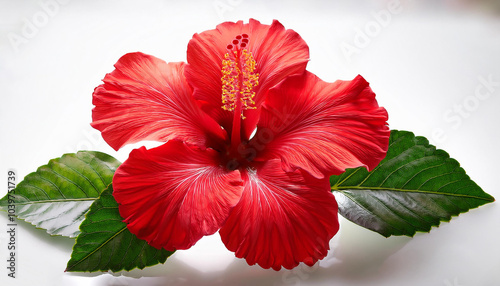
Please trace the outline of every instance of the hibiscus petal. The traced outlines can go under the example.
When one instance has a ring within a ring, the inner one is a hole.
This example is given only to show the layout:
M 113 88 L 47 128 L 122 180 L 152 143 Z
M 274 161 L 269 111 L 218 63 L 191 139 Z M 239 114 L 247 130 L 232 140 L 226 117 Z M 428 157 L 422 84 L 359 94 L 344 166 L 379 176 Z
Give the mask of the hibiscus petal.
M 280 87 L 271 91 L 263 108 L 257 132 L 250 145 L 263 150 L 256 160 L 267 160 L 271 158 L 281 158 L 285 171 L 292 171 L 297 168 L 303 168 L 319 179 L 326 176 L 341 174 L 345 169 L 363 166 L 370 170 L 377 166 L 386 154 L 390 132 L 386 122 L 388 118 L 386 110 L 378 105 L 373 92 L 366 81 L 360 75 L 351 81 L 337 81 L 333 83 L 324 82 L 311 73 L 307 72 L 303 76 L 291 78 L 283 83 Z
M 113 179 L 114 196 L 119 204 L 119 210 L 130 231 L 156 248 L 164 248 L 170 251 L 176 249 L 186 249 L 190 247 L 203 236 L 215 233 L 226 219 L 231 208 L 236 205 L 240 198 L 243 187 L 239 171 L 227 171 L 218 165 L 218 153 L 211 149 L 202 150 L 197 147 L 187 145 L 181 141 L 170 141 L 159 147 L 148 150 L 143 147 L 132 151 L 128 159 L 117 169 Z
M 285 173 L 282 169 L 278 158 L 265 163 L 254 171 L 243 173 L 245 187 L 239 203 L 234 208 L 231 212 L 228 219 L 219 232 L 224 243 L 229 250 L 235 252 L 236 257 L 243 258 L 251 265 L 256 263 L 264 268 L 272 268 L 278 271 L 282 267 L 290 269 L 303 262 L 310 266 L 326 256 L 329 249 L 329 241 L 337 232 L 339 228 L 337 213 L 338 207 L 334 197 L 330 191 L 328 179 L 317 179 L 300 170 L 290 173 Z
M 267 90 L 279 83 L 288 76 L 302 74 L 305 70 L 309 57 L 309 50 L 307 45 L 295 31 L 285 29 L 282 24 L 275 20 L 271 25 L 264 25 L 254 19 L 250 19 L 249 24 L 243 24 L 242 20 L 236 23 L 226 22 L 218 25 L 216 29 L 203 32 L 199 34 L 195 34 L 188 44 L 187 57 L 188 65 L 186 69 L 186 76 L 189 82 L 194 88 L 194 97 L 200 101 L 204 110 L 215 119 L 222 126 L 227 130 L 231 130 L 233 117 L 231 112 L 222 109 L 221 93 L 222 61 L 228 51 L 226 47 L 237 35 L 249 34 L 249 43 L 247 48 L 252 54 L 257 64 L 255 72 L 259 74 L 259 83 L 256 87 L 255 103 L 257 110 L 248 110 L 245 114 L 246 119 L 242 122 L 246 138 L 252 133 L 258 120 L 259 107 L 264 99 Z
M 93 94 L 93 103 L 95 107 L 92 113 L 93 121 L 91 125 L 102 132 L 102 136 L 108 144 L 116 150 L 126 144 L 146 140 L 165 142 L 174 137 L 197 145 L 214 144 L 210 141 L 224 137 L 224 132 L 219 125 L 199 108 L 192 96 L 192 91 L 184 76 L 184 63 L 167 63 L 155 57 L 141 53 L 130 53 L 121 57 L 115 65 L 115 70 L 104 77 L 104 83 L 96 88 Z

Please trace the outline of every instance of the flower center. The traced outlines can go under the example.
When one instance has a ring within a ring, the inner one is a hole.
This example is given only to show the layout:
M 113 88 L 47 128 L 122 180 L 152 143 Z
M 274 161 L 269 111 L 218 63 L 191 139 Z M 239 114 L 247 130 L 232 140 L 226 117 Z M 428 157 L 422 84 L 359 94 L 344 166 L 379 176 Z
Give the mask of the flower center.
M 243 34 L 235 37 L 231 43 L 227 47 L 227 52 L 222 63 L 222 109 L 234 112 L 242 119 L 246 119 L 242 111 L 250 109 L 256 109 L 254 100 L 255 94 L 254 88 L 259 84 L 258 80 L 259 74 L 254 72 L 256 67 L 256 62 L 251 53 L 246 48 L 249 42 L 249 38 L 247 34 Z

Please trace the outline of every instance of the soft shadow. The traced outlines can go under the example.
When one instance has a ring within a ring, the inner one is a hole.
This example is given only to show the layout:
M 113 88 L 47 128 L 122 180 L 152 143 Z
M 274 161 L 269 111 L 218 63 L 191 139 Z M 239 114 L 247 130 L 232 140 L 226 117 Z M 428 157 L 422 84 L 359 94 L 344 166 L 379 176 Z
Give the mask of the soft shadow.
M 339 233 L 338 239 L 332 247 L 332 253 L 320 262 L 320 267 L 309 277 L 310 281 L 328 281 L 330 278 L 343 281 L 348 284 L 363 281 L 368 277 L 378 272 L 380 268 L 389 258 L 400 250 L 411 241 L 411 237 L 401 237 L 403 236 L 385 238 L 379 234 L 344 220 L 341 223 L 343 232 Z
M 222 271 L 203 272 L 186 264 L 172 255 L 164 265 L 158 265 L 141 270 L 137 269 L 130 271 L 113 272 L 104 273 L 108 277 L 102 277 L 97 284 L 101 286 L 118 285 L 140 286 L 155 285 L 275 285 L 299 285 L 319 283 L 332 280 L 343 281 L 348 284 L 358 282 L 377 272 L 387 259 L 404 247 L 412 239 L 407 237 L 396 237 L 386 238 L 376 233 L 363 228 L 345 220 L 341 222 L 342 230 L 335 236 L 330 245 L 331 250 L 327 257 L 312 267 L 306 266 L 302 264 L 291 270 L 284 269 L 277 271 L 270 269 L 263 269 L 258 266 L 249 266 L 245 260 L 236 258 Z M 73 276 L 92 277 L 102 275 L 103 273 L 86 273 L 75 272 L 66 274 Z
M 101 286 L 116 285 L 123 285 L 118 283 L 128 283 L 124 285 L 254 285 L 299 285 L 321 283 L 334 280 L 342 281 L 348 284 L 366 280 L 372 274 L 377 272 L 387 259 L 404 247 L 412 239 L 407 237 L 395 237 L 387 238 L 349 222 L 343 220 L 341 232 L 332 241 L 330 254 L 323 260 L 312 267 L 306 266 L 302 264 L 291 270 L 284 269 L 277 271 L 262 268 L 258 266 L 250 266 L 242 259 L 235 258 L 226 269 L 221 271 L 203 272 L 196 269 L 175 258 L 175 254 L 167 260 L 166 265 L 159 265 L 141 270 L 136 269 L 128 272 L 109 273 L 114 276 L 102 281 Z

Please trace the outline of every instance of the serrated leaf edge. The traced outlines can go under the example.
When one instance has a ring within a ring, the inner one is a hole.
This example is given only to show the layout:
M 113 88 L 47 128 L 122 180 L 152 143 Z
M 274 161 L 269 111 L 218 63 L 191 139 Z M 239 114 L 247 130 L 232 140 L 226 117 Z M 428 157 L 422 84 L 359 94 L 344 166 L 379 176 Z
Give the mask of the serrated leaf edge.
M 65 270 L 65 272 L 69 271 L 72 272 L 71 269 L 73 268 L 84 261 L 100 249 L 125 230 L 127 229 L 127 226 L 125 226 L 108 239 L 91 252 L 71 266 L 72 267 L 67 267 Z M 91 270 L 86 271 L 84 270 L 82 271 L 78 270 L 74 272 L 93 272 L 102 271 L 98 269 L 99 270 Z M 74 251 L 74 247 L 76 246 L 77 242 L 76 240 L 72 250 Z
M 144 266 L 141 268 L 140 266 L 136 266 L 128 270 L 124 268 L 114 271 L 110 269 L 106 270 L 97 269 L 87 270 L 70 270 L 84 261 L 93 254 L 100 249 L 106 245 L 107 243 L 127 229 L 126 225 L 103 243 L 97 248 L 83 258 L 79 260 L 74 264 L 70 267 L 67 267 L 64 272 L 72 272 L 89 273 L 103 271 L 110 271 L 114 272 L 125 271 L 129 272 L 135 269 L 143 269 L 149 266 Z M 72 252 L 74 251 L 76 246 L 78 242 L 78 236 L 75 240 L 75 243 L 72 248 Z M 157 249 L 155 256 L 155 258 L 157 257 L 159 252 L 161 252 L 161 249 Z M 144 240 L 143 250 L 146 245 L 150 245 Z M 111 182 L 104 190 L 112 186 Z M 89 210 L 85 215 L 85 221 L 89 213 Z M 168 251 L 172 253 L 168 257 L 172 255 L 176 251 Z M 158 262 L 158 264 L 163 264 L 166 262 Z M 98 199 L 101 197 L 102 193 L 101 194 Z M 81 224 L 79 229 L 81 230 Z M 90 209 L 92 206 L 88 208 Z M 71 262 L 71 256 L 70 259 Z
M 359 171 L 361 167 L 356 168 L 356 170 L 340 181 L 335 183 L 335 185 L 331 187 L 331 191 L 340 193 L 348 198 L 357 205 L 369 213 L 373 213 L 360 204 L 345 192 L 350 189 L 361 190 L 374 190 L 387 191 L 408 192 L 428 194 L 441 195 L 455 197 L 459 197 L 476 199 L 486 201 L 486 204 L 496 201 L 492 195 L 483 191 L 483 192 L 490 197 L 480 197 L 462 194 L 450 193 L 445 193 L 420 190 L 413 190 L 393 188 L 375 187 L 362 187 L 361 185 L 370 177 L 373 172 L 379 168 L 382 164 L 378 164 L 373 170 L 369 172 L 368 176 L 357 186 L 348 186 L 339 188 L 338 186 L 349 179 L 353 175 Z M 418 141 L 420 140 L 424 141 L 416 145 L 421 145 L 425 147 L 430 147 L 434 148 L 434 154 L 437 152 L 442 152 L 443 159 L 453 161 L 457 164 L 456 169 L 462 169 L 466 173 L 458 161 L 450 156 L 449 153 L 442 149 L 438 149 L 436 146 L 432 145 L 426 137 L 422 136 L 416 136 L 412 131 L 398 130 L 391 130 L 391 136 L 393 131 L 400 133 L 402 136 L 390 143 L 389 147 L 406 136 L 413 136 Z M 460 214 L 468 212 L 470 210 L 478 208 L 483 205 L 469 208 L 469 210 L 464 212 L 460 212 L 456 214 L 449 214 L 449 219 L 440 219 L 436 225 L 431 224 L 431 226 L 428 231 L 419 230 L 415 230 L 412 235 L 403 234 L 401 235 L 393 235 L 395 234 L 386 235 L 374 230 L 364 227 L 362 227 L 377 233 L 387 238 L 391 236 L 402 236 L 413 237 L 417 233 L 429 233 L 433 227 L 439 227 L 442 222 L 450 222 L 453 217 L 458 217 Z M 466 176 L 473 182 L 474 182 L 467 174 Z M 345 217 L 348 220 L 356 224 L 356 223 Z M 390 227 L 394 228 L 391 224 Z

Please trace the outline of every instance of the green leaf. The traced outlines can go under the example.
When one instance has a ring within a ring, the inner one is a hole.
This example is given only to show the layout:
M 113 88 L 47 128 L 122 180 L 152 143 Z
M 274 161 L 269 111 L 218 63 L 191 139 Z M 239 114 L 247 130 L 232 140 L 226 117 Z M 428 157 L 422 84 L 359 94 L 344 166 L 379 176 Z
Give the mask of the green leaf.
M 129 271 L 135 268 L 142 268 L 165 262 L 168 257 L 174 253 L 161 249 L 152 248 L 147 242 L 139 239 L 127 229 L 127 225 L 123 222 L 118 210 L 118 204 L 112 195 L 112 185 L 110 185 L 92 205 L 84 221 L 80 226 L 81 234 L 77 237 L 70 260 L 67 265 L 66 271 L 76 271 L 85 272 L 106 271 L 110 270 L 114 272 L 125 270 Z
M 66 154 L 59 158 L 50 160 L 48 164 L 38 168 L 36 172 L 30 173 L 19 183 L 15 189 L 0 200 L 0 207 L 6 211 L 9 198 L 15 200 L 16 214 L 19 219 L 23 219 L 39 228 L 46 229 L 49 234 L 76 237 L 79 232 L 78 228 L 93 201 L 98 198 L 100 194 L 112 181 L 113 175 L 120 162 L 108 155 L 100 152 L 88 151 L 81 151 L 75 154 Z
M 389 148 L 385 159 L 373 170 L 369 172 L 364 168 L 349 169 L 345 173 L 330 178 L 331 188 L 339 202 L 339 213 L 352 222 L 379 233 L 384 236 L 399 235 L 413 236 L 417 232 L 429 232 L 432 226 L 438 226 L 441 221 L 449 221 L 452 216 L 456 216 L 469 210 L 494 201 L 493 197 L 486 193 L 474 182 L 469 178 L 456 160 L 452 159 L 444 150 L 437 150 L 423 137 L 415 137 L 412 132 L 392 130 L 390 138 Z

